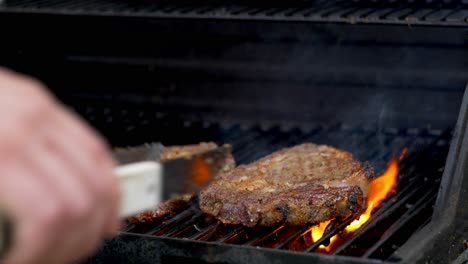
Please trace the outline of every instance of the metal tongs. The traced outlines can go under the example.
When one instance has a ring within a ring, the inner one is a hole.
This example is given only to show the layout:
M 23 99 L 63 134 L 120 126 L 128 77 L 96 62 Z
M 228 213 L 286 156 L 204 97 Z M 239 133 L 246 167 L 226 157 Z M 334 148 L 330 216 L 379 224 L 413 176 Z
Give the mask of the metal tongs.
M 120 216 L 124 218 L 153 208 L 161 202 L 168 199 L 174 198 L 180 195 L 190 193 L 196 193 L 210 182 L 217 173 L 225 167 L 228 158 L 231 152 L 231 145 L 226 145 L 210 150 L 169 160 L 161 161 L 160 156 L 164 149 L 164 145 L 157 143 L 135 147 L 115 149 L 114 154 L 115 158 L 118 162 L 119 166 L 115 168 L 115 175 L 119 178 L 122 196 L 120 212 Z M 0 257 L 4 254 L 11 244 L 11 240 L 14 230 L 14 224 L 9 221 L 7 217 L 0 212 Z

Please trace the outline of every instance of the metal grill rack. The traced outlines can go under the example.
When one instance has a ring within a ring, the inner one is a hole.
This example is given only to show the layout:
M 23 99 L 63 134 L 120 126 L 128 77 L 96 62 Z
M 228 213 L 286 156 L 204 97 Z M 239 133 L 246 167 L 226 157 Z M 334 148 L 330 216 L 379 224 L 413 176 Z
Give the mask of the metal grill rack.
M 376 169 L 379 174 L 384 171 L 389 160 L 399 154 L 404 147 L 409 148 L 406 156 L 400 163 L 400 177 L 398 190 L 391 198 L 387 199 L 362 228 L 348 236 L 340 237 L 330 252 L 325 252 L 319 245 L 328 245 L 330 237 L 338 233 L 354 219 L 347 219 L 334 225 L 319 241 L 313 242 L 310 231 L 311 226 L 299 227 L 278 226 L 271 228 L 250 228 L 234 225 L 224 225 L 199 210 L 197 200 L 193 201 L 174 214 L 164 216 L 151 223 L 128 224 L 123 234 L 138 234 L 151 235 L 154 239 L 169 238 L 214 243 L 268 248 L 278 250 L 298 251 L 306 253 L 317 253 L 352 256 L 370 259 L 392 260 L 392 254 L 413 234 L 430 222 L 433 208 L 439 187 L 451 135 L 450 130 L 443 131 L 412 128 L 404 130 L 392 129 L 374 130 L 376 129 L 351 128 L 341 125 L 330 127 L 311 126 L 307 128 L 274 126 L 211 123 L 192 121 L 183 121 L 161 113 L 152 115 L 153 121 L 139 111 L 124 111 L 110 108 L 100 109 L 84 106 L 76 110 L 91 121 L 115 132 L 119 125 L 127 138 L 138 138 L 144 141 L 158 141 L 185 144 L 210 139 L 220 143 L 231 143 L 237 163 L 248 163 L 281 148 L 305 142 L 328 144 L 351 152 L 360 160 L 368 160 Z M 159 131 L 152 134 L 152 139 L 142 136 L 149 131 Z M 177 141 L 183 134 L 190 135 L 187 141 Z M 125 125 L 125 120 L 132 121 Z M 152 127 L 148 124 L 159 124 Z M 173 134 L 176 129 L 178 135 Z
M 468 6 L 462 1 L 409 1 L 405 0 L 379 1 L 322 0 L 310 1 L 220 1 L 216 0 L 198 1 L 148 1 L 144 0 L 134 1 L 111 1 L 105 0 L 93 1 L 71 0 L 60 1 L 56 0 L 6 0 L 0 7 L 0 12 L 9 13 L 27 12 L 32 13 L 66 15 L 85 15 L 160 18 L 193 18 L 216 19 L 267 20 L 290 21 L 335 22 L 343 23 L 386 24 L 435 25 L 454 26 L 466 26 L 468 22 Z
M 372 132 L 344 131 L 340 129 L 318 130 L 307 133 L 296 132 L 282 133 L 274 129 L 263 131 L 255 129 L 243 130 L 236 126 L 225 131 L 225 137 L 234 147 L 234 154 L 240 162 L 245 163 L 267 154 L 275 149 L 303 142 L 314 142 L 329 144 L 353 151 L 357 156 L 367 160 L 381 168 L 384 163 L 392 157 L 392 153 L 386 150 L 397 150 L 406 145 L 409 150 L 407 158 L 402 161 L 399 186 L 398 191 L 379 208 L 370 220 L 360 230 L 345 238 L 327 254 L 354 256 L 387 260 L 398 247 L 403 244 L 412 233 L 417 231 L 430 221 L 432 213 L 432 207 L 436 199 L 446 155 L 448 132 L 438 136 L 426 134 L 422 131 L 401 132 L 396 134 L 380 134 Z M 278 226 L 271 228 L 249 228 L 233 225 L 224 225 L 200 211 L 196 200 L 174 216 L 166 216 L 153 223 L 131 224 L 126 228 L 126 232 L 183 239 L 251 246 L 293 251 L 326 253 L 318 246 L 329 243 L 330 238 L 338 233 L 354 219 L 349 219 L 338 223 L 321 239 L 314 243 L 311 238 L 311 226 L 295 227 Z

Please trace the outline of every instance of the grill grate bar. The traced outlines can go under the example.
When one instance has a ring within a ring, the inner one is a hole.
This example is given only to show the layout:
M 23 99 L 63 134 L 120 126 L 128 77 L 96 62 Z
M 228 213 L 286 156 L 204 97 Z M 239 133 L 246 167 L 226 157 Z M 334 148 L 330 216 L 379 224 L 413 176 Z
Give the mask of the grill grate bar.
M 247 13 L 247 14 L 252 16 L 257 15 L 266 15 L 264 14 L 272 10 L 271 8 L 256 8 L 252 10 Z
M 397 21 L 400 20 L 408 15 L 409 15 L 414 12 L 414 10 L 410 8 L 406 8 L 399 10 L 395 12 L 389 13 L 386 17 L 386 19 L 395 20 Z
M 424 195 L 421 198 L 414 206 L 417 209 L 413 210 L 409 210 L 404 214 L 401 217 L 403 220 L 395 222 L 392 226 L 389 227 L 378 242 L 374 246 L 367 250 L 367 251 L 363 256 L 364 258 L 368 258 L 375 253 L 378 249 L 382 247 L 383 244 L 387 243 L 388 239 L 392 236 L 403 226 L 409 221 L 412 220 L 412 216 L 417 214 L 428 207 L 426 206 L 434 202 L 437 195 L 437 188 L 432 188 Z
M 255 243 L 256 241 L 260 241 L 266 239 L 272 232 L 276 232 L 282 229 L 282 225 L 274 227 L 249 228 L 245 227 L 242 231 L 228 239 L 225 241 L 228 243 L 247 245 Z
M 367 222 L 359 229 L 353 233 L 351 238 L 334 250 L 332 254 L 335 255 L 341 255 L 349 248 L 353 245 L 371 230 L 376 227 L 384 221 L 389 217 L 394 214 L 399 210 L 404 207 L 407 202 L 419 194 L 420 189 L 428 186 L 421 186 L 418 190 L 414 190 L 410 190 L 415 187 L 413 186 L 406 188 L 411 191 L 405 195 L 399 195 L 403 197 L 402 199 L 398 199 L 398 197 L 390 197 L 386 202 L 382 203 L 381 207 L 376 210 L 372 215 L 368 222 Z M 391 200 L 396 200 L 396 203 L 392 203 Z
M 395 9 L 393 8 L 380 8 L 370 13 L 366 16 L 367 19 L 371 20 L 376 21 L 380 20 L 384 18 L 389 14 L 395 11 Z
M 289 8 L 285 9 L 280 15 L 286 17 L 290 17 L 301 11 L 304 12 L 305 9 L 307 9 L 307 6 L 299 6 L 301 7 Z
M 233 244 L 245 244 L 245 242 L 250 240 L 251 238 L 249 234 L 251 230 L 248 230 L 250 229 L 246 227 L 242 227 L 239 231 L 229 237 L 227 237 L 224 241 L 224 243 Z M 261 231 L 257 231 L 255 232 L 254 233 L 255 237 L 259 236 L 260 235 L 261 237 Z
M 279 128 L 274 128 L 272 133 L 266 133 L 259 130 L 256 140 L 248 142 L 244 145 L 243 154 L 238 156 L 240 164 L 249 159 L 251 160 L 255 158 L 252 157 L 260 157 L 262 153 L 260 153 L 256 150 L 263 150 L 267 149 L 271 147 L 273 142 L 280 140 L 281 136 L 278 132 L 279 132 Z
M 245 228 L 241 226 L 242 227 L 237 227 L 235 228 L 230 232 L 223 237 L 220 237 L 222 238 L 216 240 L 216 242 L 225 242 L 229 239 L 230 239 L 235 236 L 239 233 L 246 230 L 244 230 Z
M 468 10 L 459 10 L 455 12 L 446 17 L 445 20 L 449 22 L 462 22 L 467 20 L 468 18 Z
M 397 194 L 392 197 L 390 197 L 387 201 L 382 203 L 380 207 L 373 214 L 370 220 L 363 225 L 360 229 L 354 232 L 353 237 L 344 244 L 339 247 L 333 254 L 338 254 L 342 252 L 346 248 L 350 245 L 362 235 L 367 232 L 367 230 L 372 228 L 376 226 L 383 220 L 384 220 L 395 212 L 399 208 L 400 208 L 409 200 L 414 197 L 423 186 L 422 186 L 417 189 L 415 189 L 414 183 L 413 185 L 408 185 L 402 190 L 397 192 Z M 391 203 L 392 200 L 398 201 L 394 203 Z
M 213 234 L 211 233 L 215 232 L 219 225 L 219 222 L 216 223 L 211 225 L 210 225 L 203 229 L 201 229 L 199 233 L 196 233 L 191 236 L 187 237 L 187 239 L 198 240 L 207 240 L 202 238 L 207 237 L 208 234 Z
M 404 182 L 400 180 L 400 185 L 406 186 L 401 190 L 397 191 L 396 196 L 389 198 L 377 212 L 375 212 L 371 219 L 355 232 L 351 238 L 337 248 L 333 253 L 334 255 L 343 254 L 350 246 L 354 244 L 360 239 L 383 221 L 387 220 L 392 215 L 405 205 L 407 201 L 421 196 L 421 191 L 427 188 L 430 189 L 436 182 L 435 186 L 438 186 L 438 178 L 434 179 L 433 181 L 425 180 L 424 176 L 426 172 L 424 170 L 420 170 L 415 176 L 410 170 L 413 166 L 407 165 L 402 170 L 402 172 L 406 172 L 412 176 L 410 177 L 403 177 Z M 433 153 L 428 150 L 436 147 L 438 140 L 435 140 L 425 151 L 414 160 L 414 163 L 423 164 L 428 164 L 427 161 L 431 161 L 434 157 L 431 155 L 424 155 L 427 153 Z M 398 225 L 400 218 L 393 224 Z M 406 213 L 410 214 L 412 210 L 407 210 Z M 449 132 L 445 132 L 441 137 L 442 137 Z M 397 203 L 390 203 L 395 200 Z
M 328 1 L 330 2 L 322 2 L 313 7 L 310 7 L 303 11 L 305 11 L 306 12 L 301 12 L 300 14 L 305 17 L 309 17 L 314 16 L 315 13 L 319 12 L 323 12 L 323 10 L 329 9 L 335 6 L 337 4 L 332 2 Z
M 444 18 L 454 13 L 459 11 L 455 9 L 441 9 L 436 12 L 430 14 L 425 17 L 425 20 L 430 21 L 440 21 L 446 19 Z
M 243 13 L 248 13 L 252 11 L 254 9 L 251 7 L 238 7 L 237 9 L 233 9 L 230 13 L 230 14 L 235 15 L 239 15 Z
M 351 4 L 349 3 L 342 6 L 331 6 L 327 8 L 320 10 L 308 16 L 318 18 L 330 16 L 331 15 L 338 11 L 342 10 L 343 8 L 347 8 L 351 6 Z
M 299 1 L 286 5 L 269 1 L 228 3 L 221 3 L 217 1 L 206 1 L 202 3 L 195 3 L 191 1 L 164 1 L 156 0 L 150 3 L 146 1 L 139 2 L 71 0 L 58 1 L 28 0 L 10 0 L 4 2 L 0 7 L 0 12 L 25 14 L 32 13 L 45 13 L 67 15 L 83 15 L 141 17 L 213 18 L 218 19 L 245 19 L 324 22 L 366 23 L 399 24 L 443 25 L 464 26 L 468 23 L 466 19 L 467 5 L 459 1 L 377 1 L 344 1 L 340 0 L 324 1 Z
M 192 218 L 182 223 L 175 228 L 171 229 L 169 232 L 165 232 L 159 236 L 166 237 L 170 237 L 175 235 L 180 234 L 187 230 L 187 229 L 191 227 L 198 222 L 203 215 L 203 212 L 199 211 L 198 212 L 190 217 Z
M 298 239 L 301 236 L 311 228 L 311 226 L 305 226 L 300 229 L 292 235 L 290 236 L 284 241 L 273 247 L 273 248 L 278 249 L 284 248 L 285 246 L 294 240 Z
M 219 6 L 219 5 L 217 6 L 208 6 L 197 11 L 198 14 L 205 14 L 211 12 L 215 12 L 213 11 L 218 10 Z
M 152 229 L 145 233 L 146 234 L 152 234 L 159 233 L 161 230 L 166 229 L 186 219 L 196 213 L 196 210 L 194 209 L 187 209 L 189 210 L 185 210 L 175 216 L 166 222 L 161 225 L 158 226 L 153 229 Z
M 248 244 L 247 242 L 246 245 L 254 246 L 261 245 L 261 243 L 272 236 L 276 234 L 282 229 L 286 226 L 282 225 L 276 228 L 271 232 L 270 232 L 267 234 L 256 239 L 251 240 Z
M 351 13 L 356 12 L 357 8 L 353 6 L 349 6 L 349 7 L 335 11 L 327 16 L 331 19 L 342 20 L 344 20 L 342 19 Z
M 407 21 L 416 21 L 424 19 L 426 16 L 436 11 L 435 9 L 431 8 L 422 8 L 424 9 L 420 9 L 406 16 L 405 19 Z
M 121 231 L 124 232 L 128 232 L 136 227 L 137 226 L 133 223 L 130 223 L 124 227 Z
M 371 13 L 376 11 L 378 9 L 372 8 L 362 8 L 364 9 L 359 9 L 353 12 L 346 15 L 345 18 L 349 19 L 353 21 L 357 21 L 362 18 L 366 17 Z
M 252 152 L 255 152 L 254 159 L 257 159 L 264 156 L 269 154 L 269 153 L 278 149 L 282 147 L 286 147 L 287 145 L 283 144 L 285 143 L 292 142 L 298 139 L 297 137 L 292 137 L 289 141 L 285 142 L 281 142 L 282 136 L 277 134 L 278 135 L 271 135 L 264 137 L 261 143 L 261 145 L 259 145 L 260 149 Z
M 339 233 L 340 232 L 353 221 L 355 220 L 355 216 L 354 216 L 344 221 L 337 227 L 332 231 L 328 233 L 323 235 L 320 239 L 306 249 L 305 252 L 312 252 L 316 250 L 322 245 L 330 240 L 331 237 Z

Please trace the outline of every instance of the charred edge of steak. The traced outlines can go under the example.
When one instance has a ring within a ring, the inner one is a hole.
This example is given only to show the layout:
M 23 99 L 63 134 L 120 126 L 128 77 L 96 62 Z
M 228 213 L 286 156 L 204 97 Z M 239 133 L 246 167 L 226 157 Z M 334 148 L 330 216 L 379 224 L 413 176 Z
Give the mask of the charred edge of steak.
M 366 161 L 362 163 L 362 169 L 364 172 L 364 176 L 368 179 L 370 180 L 376 178 L 377 176 L 374 169 L 370 163 L 369 161 Z
M 350 211 L 354 213 L 360 212 L 364 206 L 365 200 L 363 196 L 363 193 L 360 187 L 356 186 L 354 186 L 354 187 L 348 194 L 347 205 Z
M 276 209 L 282 212 L 283 216 L 283 222 L 287 222 L 288 217 L 289 213 L 289 208 L 288 204 L 283 204 L 279 205 L 276 205 L 275 208 Z
M 280 199 L 285 194 L 279 194 L 272 197 L 263 197 L 266 201 L 263 205 L 254 203 L 255 197 L 244 194 L 242 200 L 229 199 L 225 200 L 224 198 L 229 195 L 230 190 L 223 190 L 218 187 L 216 191 L 210 192 L 202 192 L 200 199 L 200 208 L 207 213 L 212 215 L 225 224 L 240 224 L 250 227 L 260 226 L 293 225 L 317 224 L 323 221 L 331 219 L 343 219 L 354 216 L 360 213 L 364 203 L 364 198 L 362 190 L 357 186 L 343 188 L 339 188 L 323 200 L 317 201 L 316 197 L 311 197 L 298 200 L 284 198 L 280 203 L 271 203 L 271 207 L 266 205 L 270 199 Z
M 198 197 L 194 195 L 184 195 L 178 199 L 174 199 L 165 201 L 156 206 L 153 210 L 146 211 L 138 214 L 134 216 L 128 217 L 127 220 L 132 223 L 143 222 L 152 222 L 160 219 L 165 216 L 172 216 L 198 203 Z

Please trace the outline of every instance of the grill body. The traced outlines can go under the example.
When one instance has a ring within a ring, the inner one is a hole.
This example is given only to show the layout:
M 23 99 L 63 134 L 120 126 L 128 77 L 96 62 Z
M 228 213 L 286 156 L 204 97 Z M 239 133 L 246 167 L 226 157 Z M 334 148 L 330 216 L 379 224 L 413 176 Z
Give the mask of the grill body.
M 250 230 L 235 226 L 223 227 L 201 213 L 195 202 L 156 223 L 126 227 L 120 236 L 108 242 L 87 262 L 134 263 L 234 263 L 309 262 L 338 263 L 425 262 L 442 263 L 456 259 L 466 246 L 462 243 L 466 233 L 466 211 L 462 205 L 468 188 L 466 120 L 467 99 L 462 100 L 468 76 L 467 21 L 466 5 L 458 1 L 295 1 L 289 2 L 199 1 L 67 1 L 7 0 L 0 5 L 0 23 L 12 26 L 5 29 L 0 56 L 2 64 L 40 78 L 63 100 L 89 121 L 115 146 L 137 145 L 147 142 L 162 142 L 167 145 L 214 141 L 233 144 L 236 160 L 240 163 L 248 163 L 280 148 L 304 142 L 328 144 L 350 151 L 360 160 L 369 160 L 380 173 L 390 159 L 408 146 L 407 156 L 401 163 L 400 185 L 396 194 L 382 205 L 368 225 L 329 254 L 319 253 L 319 245 L 308 240 L 307 228 L 276 227 L 272 229 Z

